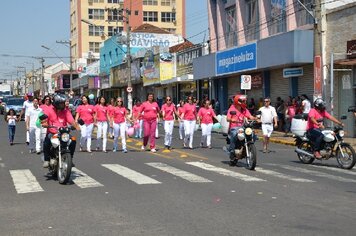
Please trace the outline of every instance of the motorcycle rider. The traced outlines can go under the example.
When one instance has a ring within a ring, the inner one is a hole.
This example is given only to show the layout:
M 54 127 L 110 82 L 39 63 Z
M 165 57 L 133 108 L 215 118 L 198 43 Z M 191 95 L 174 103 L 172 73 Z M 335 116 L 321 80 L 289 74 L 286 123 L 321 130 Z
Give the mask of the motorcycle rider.
M 314 154 L 315 158 L 319 159 L 323 157 L 321 155 L 320 153 L 321 147 L 320 148 L 323 138 L 323 133 L 320 131 L 325 128 L 323 124 L 324 117 L 342 126 L 344 126 L 344 124 L 328 113 L 325 109 L 326 104 L 321 98 L 317 98 L 314 102 L 314 108 L 311 109 L 308 115 L 307 131 L 314 146 Z
M 236 94 L 233 99 L 233 103 L 228 110 L 227 115 L 227 122 L 230 122 L 229 129 L 230 145 L 228 150 L 230 154 L 229 156 L 231 160 L 234 160 L 235 156 L 235 147 L 237 139 L 237 133 L 240 127 L 242 127 L 246 118 L 252 120 L 256 120 L 256 118 L 250 114 L 249 110 L 247 108 L 247 97 L 246 95 Z
M 51 137 L 57 133 L 57 129 L 49 127 L 47 126 L 54 126 L 59 128 L 61 127 L 65 127 L 69 124 L 75 127 L 78 131 L 79 129 L 78 125 L 75 122 L 73 117 L 69 109 L 65 109 L 65 105 L 66 97 L 61 94 L 55 94 L 53 97 L 53 107 L 48 109 L 44 110 L 44 114 L 49 117 L 41 122 L 43 127 L 48 127 L 46 136 L 44 140 L 43 146 L 44 160 L 43 167 L 48 169 L 49 163 L 50 157 L 49 157 L 51 145 Z M 69 146 L 70 152 L 73 159 L 74 150 L 75 152 L 76 141 L 73 139 Z M 73 165 L 74 167 L 74 162 Z

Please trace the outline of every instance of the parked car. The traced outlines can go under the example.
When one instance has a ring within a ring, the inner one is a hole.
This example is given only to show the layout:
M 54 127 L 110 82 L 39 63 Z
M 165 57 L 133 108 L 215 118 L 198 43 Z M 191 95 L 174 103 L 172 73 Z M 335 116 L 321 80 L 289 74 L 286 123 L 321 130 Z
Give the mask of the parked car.
M 69 101 L 69 109 L 70 109 L 73 116 L 74 118 L 75 116 L 77 107 L 80 105 L 81 105 L 81 99 L 79 98 L 71 98 Z
M 25 100 L 22 98 L 9 98 L 6 103 L 5 108 L 5 116 L 10 109 L 14 109 L 17 116 L 19 116 L 21 112 L 23 105 L 23 104 Z M 21 117 L 21 119 L 24 119 L 24 117 Z

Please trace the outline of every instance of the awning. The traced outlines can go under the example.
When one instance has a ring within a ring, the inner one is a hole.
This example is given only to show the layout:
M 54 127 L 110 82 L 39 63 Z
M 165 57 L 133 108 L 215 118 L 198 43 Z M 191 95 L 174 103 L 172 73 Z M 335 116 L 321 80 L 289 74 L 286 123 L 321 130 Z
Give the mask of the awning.
M 344 59 L 336 60 L 335 59 L 334 64 L 341 65 L 346 65 L 351 66 L 356 65 L 356 58 L 352 58 L 354 59 Z

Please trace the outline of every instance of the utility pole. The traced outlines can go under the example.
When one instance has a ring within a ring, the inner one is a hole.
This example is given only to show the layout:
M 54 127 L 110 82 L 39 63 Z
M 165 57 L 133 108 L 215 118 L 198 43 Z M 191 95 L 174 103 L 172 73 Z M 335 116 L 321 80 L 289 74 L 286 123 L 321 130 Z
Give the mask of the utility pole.
M 43 57 L 41 59 L 40 57 L 41 67 L 41 75 L 42 73 L 41 77 L 42 75 L 41 82 L 41 86 L 40 95 L 43 96 L 45 95 L 45 88 L 44 73 L 44 63 L 45 61 Z
M 128 95 L 128 107 L 131 111 L 132 109 L 132 105 L 133 101 L 132 96 L 132 85 L 131 78 L 132 80 L 131 65 L 131 50 L 130 46 L 131 40 L 131 29 L 129 20 L 130 20 L 129 18 L 131 14 L 131 9 L 127 9 L 125 10 L 126 16 L 125 14 L 126 22 L 127 38 L 126 42 L 127 50 L 127 58 L 128 76 L 128 85 L 127 89 Z M 130 2 L 131 4 L 131 1 Z
M 70 96 L 72 92 L 72 88 L 73 72 L 72 55 L 71 44 L 71 40 L 58 40 L 60 41 L 56 41 L 56 43 L 63 44 L 69 47 L 70 56 L 69 54 L 70 60 L 70 68 L 69 70 L 70 74 L 70 89 L 69 94 Z

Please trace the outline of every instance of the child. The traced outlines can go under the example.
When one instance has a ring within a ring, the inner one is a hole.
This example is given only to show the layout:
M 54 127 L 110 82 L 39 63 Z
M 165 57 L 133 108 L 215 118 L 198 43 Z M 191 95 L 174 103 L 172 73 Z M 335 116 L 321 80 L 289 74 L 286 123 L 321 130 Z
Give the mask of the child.
M 6 120 L 8 123 L 8 127 L 9 139 L 10 145 L 14 145 L 13 144 L 15 133 L 16 127 L 16 123 L 18 120 L 14 109 L 10 109 L 7 114 L 6 119 Z

